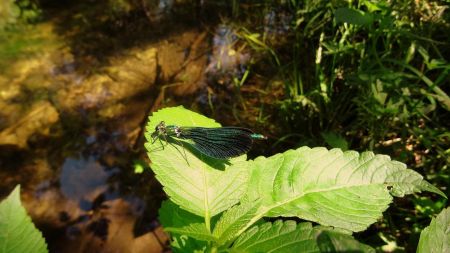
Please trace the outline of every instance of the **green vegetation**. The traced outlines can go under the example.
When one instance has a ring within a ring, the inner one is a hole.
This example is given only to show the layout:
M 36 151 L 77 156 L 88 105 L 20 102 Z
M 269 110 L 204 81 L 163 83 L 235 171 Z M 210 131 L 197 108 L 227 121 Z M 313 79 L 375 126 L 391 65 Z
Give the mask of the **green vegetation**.
M 51 40 L 49 34 L 51 27 L 40 27 L 32 26 L 41 19 L 42 12 L 34 1 L 26 0 L 20 0 L 16 1 L 12 0 L 0 1 L 0 72 L 7 72 L 10 66 L 21 59 L 26 59 L 31 55 L 37 55 L 42 49 L 54 44 L 56 43 Z
M 422 174 L 436 186 L 450 185 L 449 169 L 450 159 L 450 100 L 449 96 L 450 46 L 450 15 L 447 1 L 297 1 L 266 2 L 255 6 L 252 17 L 245 17 L 245 10 L 235 11 L 236 18 L 241 18 L 234 25 L 242 41 L 255 52 L 265 53 L 265 57 L 253 59 L 252 71 L 247 78 L 250 84 L 252 77 L 269 80 L 264 91 L 276 94 L 277 87 L 283 92 L 275 98 L 269 96 L 270 102 L 261 101 L 263 110 L 257 111 L 258 118 L 267 119 L 262 124 L 277 122 L 276 142 L 277 152 L 283 146 L 297 147 L 302 145 L 347 148 L 360 151 L 369 150 L 390 155 L 394 159 L 402 162 Z M 408 202 L 390 209 L 387 218 L 376 225 L 388 239 L 406 247 L 407 251 L 414 250 L 419 233 L 426 225 L 429 219 L 448 204 L 447 200 L 414 196 Z M 281 27 L 283 22 L 286 28 L 281 35 L 276 35 L 267 26 Z M 404 211 L 411 206 L 415 207 L 414 212 Z M 271 109 L 274 99 L 277 104 Z M 265 20 L 276 20 L 271 23 Z
M 190 148 L 189 143 L 178 147 L 160 142 L 153 142 L 151 134 L 160 122 L 164 121 L 171 125 L 206 127 L 219 127 L 219 124 L 203 116 L 180 107 L 162 109 L 152 115 L 146 129 L 146 146 L 151 162 L 151 167 L 170 199 L 160 208 L 160 219 L 166 231 L 172 234 L 172 246 L 175 252 L 290 252 L 297 251 L 320 252 L 350 251 L 375 252 L 370 246 L 360 243 L 351 236 L 351 232 L 361 232 L 378 220 L 393 200 L 393 196 L 399 197 L 423 191 L 430 191 L 445 197 L 444 193 L 424 180 L 417 172 L 406 168 L 405 164 L 395 161 L 384 155 L 376 155 L 371 152 L 358 153 L 354 151 L 343 152 L 338 149 L 331 149 L 302 147 L 269 157 L 259 157 L 254 160 L 247 160 L 245 155 L 225 161 L 211 158 Z M 308 222 L 295 222 L 293 217 L 318 223 L 324 226 L 313 226 Z M 190 150 L 184 155 L 181 147 Z M 273 222 L 264 218 L 277 219 Z
M 0 3 L 0 30 L 2 30 L 7 26 L 16 23 L 18 18 L 20 15 L 20 10 L 18 6 L 16 5 L 14 0 L 5 0 Z
M 438 116 L 443 109 L 446 114 L 450 109 L 450 98 L 443 89 L 448 80 L 450 65 L 447 59 L 450 23 L 444 6 L 437 3 L 414 4 L 409 1 L 397 1 L 393 3 L 386 1 L 355 1 L 351 3 L 340 1 L 291 1 L 285 6 L 287 14 L 294 16 L 286 36 L 291 39 L 280 45 L 278 39 L 270 39 L 268 32 L 257 28 L 252 31 L 242 28 L 240 33 L 250 46 L 259 51 L 267 51 L 273 60 L 272 65 L 278 73 L 278 81 L 284 84 L 285 96 L 279 107 L 285 113 L 285 119 L 297 129 L 310 129 L 319 126 L 318 131 L 337 130 L 348 133 L 349 142 L 362 149 L 367 148 L 372 150 L 389 135 L 396 134 L 393 138 L 400 137 L 404 142 L 410 138 L 415 138 L 426 133 L 433 142 L 437 155 L 447 158 L 445 142 L 442 137 L 446 129 L 438 129 L 434 132 L 424 132 L 412 126 L 428 125 L 432 128 L 442 125 Z M 422 143 L 429 150 L 431 143 Z M 409 125 L 407 131 L 400 131 Z
M 12 26 L 20 24 L 22 22 L 27 23 L 31 23 L 35 22 L 39 20 L 41 16 L 41 11 L 33 0 L 5 0 L 0 3 L 0 32 L 4 29 L 10 28 Z
M 269 140 L 254 146 L 249 156 L 262 153 L 266 156 L 248 160 L 243 156 L 224 161 L 206 157 L 188 145 L 181 147 L 176 143 L 162 147 L 165 141 L 146 144 L 151 163 L 134 160 L 134 172 L 144 174 L 150 166 L 169 198 L 160 208 L 160 221 L 172 236 L 171 246 L 175 252 L 209 251 L 214 252 L 266 252 L 280 245 L 278 252 L 305 251 L 404 251 L 409 252 L 446 251 L 448 234 L 448 200 L 450 180 L 450 27 L 449 0 L 423 1 L 356 0 L 198 1 L 154 1 L 150 0 L 66 1 L 7 0 L 0 3 L 0 68 L 4 113 L 0 119 L 6 121 L 37 100 L 47 100 L 58 110 L 62 127 L 56 142 L 37 135 L 30 135 L 30 149 L 36 151 L 65 142 L 66 134 L 75 144 L 66 145 L 89 150 L 105 146 L 108 154 L 117 147 L 140 146 L 139 114 L 151 109 L 142 96 L 155 98 L 151 110 L 165 106 L 183 104 L 229 125 L 248 127 L 268 136 Z M 155 112 L 148 123 L 147 136 L 161 120 L 181 126 L 220 126 L 214 120 L 180 108 L 169 108 Z M 18 203 L 18 190 L 0 205 L 0 232 L 15 226 L 31 223 L 20 204 L 13 206 L 22 219 L 15 220 L 8 203 Z M 137 129 L 122 139 L 134 144 L 115 145 L 124 129 Z M 40 244 L 35 249 L 42 250 L 41 238 L 30 234 L 16 236 L 21 240 L 29 239 Z M 18 239 L 4 239 L 0 233 L 0 247 L 15 247 Z M 91 141 L 103 143 L 103 132 L 106 138 L 113 138 L 114 149 L 107 145 L 92 145 Z M 84 145 L 80 133 L 92 135 Z M 289 248 L 283 248 L 286 241 L 292 242 Z M 60 155 L 67 158 L 65 146 Z M 120 131 L 112 130 L 123 123 Z
M 424 229 L 421 233 L 420 239 L 417 252 L 421 253 L 422 252 L 447 252 L 450 248 L 450 234 L 448 228 L 450 225 L 450 208 L 445 208 L 434 220 L 434 217 L 429 226 Z
M 233 2 L 233 20 L 228 23 L 233 26 L 240 41 L 234 43 L 239 51 L 253 51 L 251 64 L 242 75 L 234 78 L 238 98 L 233 106 L 233 115 L 239 115 L 238 119 L 249 119 L 248 114 L 253 114 L 261 126 L 275 124 L 269 134 L 275 140 L 274 149 L 283 152 L 281 147 L 318 146 L 327 145 L 334 148 L 364 150 L 387 154 L 394 159 L 406 164 L 411 169 L 421 173 L 435 186 L 449 185 L 450 139 L 449 56 L 450 18 L 445 1 L 327 1 L 294 1 Z M 383 251 L 415 251 L 420 233 L 427 225 L 430 219 L 448 205 L 447 198 L 419 196 L 412 194 L 406 201 L 391 207 L 385 214 L 385 218 L 373 222 L 369 232 L 354 235 L 361 241 Z M 180 173 L 170 180 L 159 169 L 156 172 L 172 201 L 185 210 L 212 221 L 198 238 L 177 226 L 194 229 L 191 225 L 166 221 L 164 213 L 173 208 L 180 208 L 173 204 L 164 204 L 160 215 L 164 225 L 175 235 L 173 244 L 175 248 L 197 246 L 204 249 L 218 247 L 219 251 L 231 245 L 238 245 L 240 240 L 223 243 L 216 233 L 217 219 L 222 220 L 233 208 L 223 213 L 219 209 L 212 213 L 195 212 L 192 206 L 183 206 L 178 200 L 192 196 L 188 193 L 173 196 L 175 190 L 166 185 L 182 177 Z M 259 103 L 252 107 L 246 100 L 255 94 L 244 93 L 246 86 L 254 86 L 256 82 L 258 86 L 255 90 L 260 98 Z M 303 208 L 300 214 L 290 214 L 319 224 L 340 227 L 317 219 L 317 215 L 301 216 L 307 213 Z M 233 197 L 245 217 L 244 198 Z M 167 161 L 164 170 L 173 171 L 181 164 Z M 254 182 L 247 184 L 235 179 L 241 185 L 236 188 L 257 187 Z M 204 242 L 182 240 L 185 234 Z M 193 220 L 195 224 L 209 224 L 198 220 Z M 279 182 L 279 186 L 294 178 Z M 322 201 L 333 199 L 321 196 Z M 270 164 L 271 157 L 262 164 Z M 249 165 L 254 174 L 258 170 Z M 266 172 L 273 169 L 262 166 Z M 191 170 L 184 168 L 184 175 Z M 283 157 L 286 153 L 275 155 Z M 152 170 L 159 165 L 152 165 Z
M 22 205 L 20 199 L 20 186 L 17 186 L 9 196 L 0 203 L 0 253 L 22 252 L 39 253 L 48 252 L 46 243 L 40 231 L 36 229 L 30 218 L 27 214 L 25 209 Z

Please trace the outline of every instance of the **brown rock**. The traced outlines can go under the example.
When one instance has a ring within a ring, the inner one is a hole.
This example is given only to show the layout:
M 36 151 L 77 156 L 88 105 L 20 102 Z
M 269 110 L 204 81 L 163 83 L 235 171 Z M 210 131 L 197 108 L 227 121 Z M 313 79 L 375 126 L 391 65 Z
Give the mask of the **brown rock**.
M 34 134 L 47 135 L 49 134 L 50 127 L 54 124 L 59 120 L 59 115 L 55 108 L 47 101 L 43 101 L 35 104 L 31 108 L 28 113 L 27 113 L 16 122 L 1 132 L 0 133 L 0 145 L 11 145 L 16 146 L 20 148 L 26 148 L 28 139 Z

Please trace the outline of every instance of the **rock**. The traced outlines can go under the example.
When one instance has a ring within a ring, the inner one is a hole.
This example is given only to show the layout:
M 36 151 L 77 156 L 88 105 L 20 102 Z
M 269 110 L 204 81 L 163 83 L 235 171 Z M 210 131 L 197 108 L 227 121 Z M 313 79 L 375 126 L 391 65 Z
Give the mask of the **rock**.
M 155 81 L 157 73 L 156 48 L 141 49 L 135 48 L 123 55 L 113 58 L 110 65 L 101 70 L 100 73 L 82 79 L 79 83 L 74 84 L 72 79 L 65 80 L 61 78 L 63 88 L 57 91 L 56 100 L 58 105 L 63 111 L 70 112 L 77 112 L 81 110 L 97 109 L 100 115 L 112 118 L 111 112 L 121 112 L 123 107 L 118 104 L 132 97 L 137 96 L 150 89 Z
M 173 93 L 178 96 L 184 96 L 193 94 L 204 85 L 204 74 L 207 63 L 208 42 L 207 40 L 207 32 L 199 33 L 196 31 L 187 31 L 172 38 L 173 42 L 163 41 L 158 47 L 158 63 L 161 69 L 161 80 L 166 81 L 172 81 L 164 86 L 165 87 L 170 88 Z
M 51 127 L 59 120 L 59 115 L 55 108 L 47 101 L 43 101 L 37 103 L 32 106 L 28 113 L 27 113 L 17 121 L 1 132 L 0 133 L 0 145 L 11 145 L 16 146 L 20 148 L 26 148 L 28 139 L 35 134 L 48 135 Z

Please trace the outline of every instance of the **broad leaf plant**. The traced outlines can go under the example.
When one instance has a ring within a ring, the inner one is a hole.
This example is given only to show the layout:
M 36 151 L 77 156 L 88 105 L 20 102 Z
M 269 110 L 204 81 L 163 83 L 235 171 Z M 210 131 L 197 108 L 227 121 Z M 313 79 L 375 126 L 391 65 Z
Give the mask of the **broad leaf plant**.
M 164 121 L 169 125 L 209 127 L 220 127 L 220 123 L 181 107 L 161 109 L 150 116 L 146 129 L 146 147 L 151 162 L 150 166 L 169 197 L 163 204 L 160 210 L 160 220 L 165 230 L 171 234 L 171 247 L 174 252 L 337 252 L 341 251 L 362 252 L 375 252 L 373 248 L 359 242 L 351 236 L 353 232 L 363 231 L 382 217 L 382 213 L 387 209 L 393 198 L 424 191 L 432 192 L 445 197 L 444 193 L 423 179 L 420 174 L 407 168 L 405 164 L 391 160 L 389 156 L 365 152 L 345 151 L 334 149 L 302 147 L 269 157 L 259 157 L 253 160 L 247 160 L 245 155 L 227 160 L 220 160 L 208 157 L 192 148 L 187 142 L 182 145 L 172 140 L 152 140 L 151 134 L 159 122 Z M 425 246 L 426 239 L 420 244 Z

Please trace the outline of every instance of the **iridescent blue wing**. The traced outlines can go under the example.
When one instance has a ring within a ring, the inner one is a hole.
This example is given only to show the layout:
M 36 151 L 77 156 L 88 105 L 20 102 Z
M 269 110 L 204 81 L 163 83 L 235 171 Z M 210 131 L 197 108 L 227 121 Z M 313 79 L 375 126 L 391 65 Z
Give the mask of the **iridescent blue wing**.
M 245 128 L 235 127 L 207 128 L 197 127 L 182 127 L 181 130 L 180 138 L 192 140 L 194 148 L 195 148 L 202 153 L 211 157 L 221 159 L 226 159 L 242 155 L 248 152 L 252 145 L 253 141 L 252 137 L 253 133 L 251 130 Z

